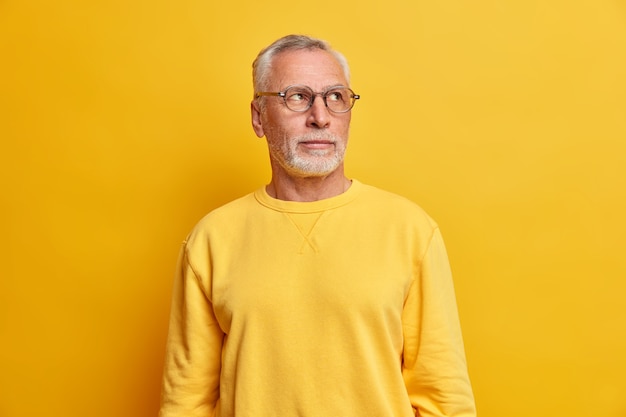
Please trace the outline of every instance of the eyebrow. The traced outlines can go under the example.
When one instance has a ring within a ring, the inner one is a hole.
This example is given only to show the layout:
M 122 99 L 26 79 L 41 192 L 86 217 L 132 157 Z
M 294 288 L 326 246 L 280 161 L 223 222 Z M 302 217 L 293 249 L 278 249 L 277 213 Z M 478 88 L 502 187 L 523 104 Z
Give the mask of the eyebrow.
M 279 91 L 283 92 L 289 88 L 298 87 L 304 87 L 308 88 L 313 91 L 316 92 L 313 88 L 305 84 L 291 84 L 280 89 Z M 343 84 L 335 84 L 323 88 L 320 92 L 323 92 L 338 88 L 349 88 L 349 87 Z

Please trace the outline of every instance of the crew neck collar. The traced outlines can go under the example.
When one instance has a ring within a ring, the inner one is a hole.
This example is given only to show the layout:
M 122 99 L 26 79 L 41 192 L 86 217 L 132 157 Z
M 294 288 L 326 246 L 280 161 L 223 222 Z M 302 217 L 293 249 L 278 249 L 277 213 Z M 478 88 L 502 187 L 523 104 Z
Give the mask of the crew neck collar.
M 354 200 L 360 192 L 362 185 L 359 181 L 352 179 L 352 183 L 346 191 L 336 196 L 329 198 L 311 202 L 302 202 L 281 200 L 271 197 L 266 190 L 266 186 L 264 186 L 254 192 L 254 196 L 259 203 L 271 209 L 284 212 L 297 213 L 310 213 L 328 210 L 344 205 Z

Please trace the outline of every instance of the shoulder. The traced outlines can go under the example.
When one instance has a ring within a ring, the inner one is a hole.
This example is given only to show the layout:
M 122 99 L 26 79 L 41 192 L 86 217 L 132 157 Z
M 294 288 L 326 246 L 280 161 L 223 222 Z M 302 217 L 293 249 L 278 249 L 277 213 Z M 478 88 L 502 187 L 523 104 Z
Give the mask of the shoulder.
M 212 210 L 199 220 L 193 228 L 186 240 L 189 244 L 199 240 L 205 240 L 210 236 L 216 234 L 218 235 L 226 233 L 247 217 L 248 213 L 257 206 L 252 192 Z
M 368 209 L 375 213 L 377 212 L 386 217 L 391 221 L 397 220 L 408 222 L 415 222 L 424 226 L 428 225 L 431 228 L 438 228 L 437 224 L 423 208 L 415 202 L 403 196 L 369 185 L 362 184 L 362 189 L 361 198 L 363 205 L 368 207 Z

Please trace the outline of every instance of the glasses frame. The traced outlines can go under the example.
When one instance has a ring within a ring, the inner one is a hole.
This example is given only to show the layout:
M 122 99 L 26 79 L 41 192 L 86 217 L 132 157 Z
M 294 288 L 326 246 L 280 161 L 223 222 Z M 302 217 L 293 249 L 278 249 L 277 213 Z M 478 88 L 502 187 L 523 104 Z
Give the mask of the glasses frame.
M 330 87 L 322 92 L 315 92 L 309 86 L 297 84 L 288 86 L 283 91 L 275 92 L 258 92 L 255 94 L 255 98 L 259 98 L 262 96 L 275 96 L 282 97 L 285 105 L 289 110 L 300 113 L 308 111 L 312 107 L 316 97 L 321 96 L 325 106 L 330 112 L 339 114 L 346 113 L 351 110 L 358 99 L 360 99 L 360 95 L 354 93 L 352 89 L 341 85 Z M 307 107 L 301 110 L 295 110 L 289 107 L 287 103 L 287 90 L 298 87 L 310 91 L 311 95 L 311 99 L 309 102 Z M 350 92 L 351 103 L 350 107 L 342 111 L 337 111 L 332 109 L 328 106 L 327 99 L 329 93 L 338 89 L 344 89 Z

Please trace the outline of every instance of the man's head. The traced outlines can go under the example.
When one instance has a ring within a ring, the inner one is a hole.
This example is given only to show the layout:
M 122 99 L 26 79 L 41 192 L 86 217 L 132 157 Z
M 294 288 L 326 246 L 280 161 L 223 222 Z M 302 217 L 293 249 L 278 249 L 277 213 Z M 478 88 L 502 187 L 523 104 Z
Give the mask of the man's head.
M 303 50 L 310 50 L 308 51 L 319 50 L 326 51 L 332 54 L 343 69 L 346 80 L 350 82 L 350 72 L 347 60 L 340 52 L 332 49 L 329 43 L 323 40 L 303 35 L 288 35 L 277 40 L 267 47 L 260 51 L 253 63 L 253 82 L 254 92 L 268 91 L 268 79 L 271 71 L 273 58 L 281 52 Z
M 352 106 L 355 99 L 349 87 L 349 70 L 346 59 L 339 52 L 333 51 L 325 41 L 298 35 L 290 35 L 278 40 L 260 52 L 253 64 L 253 78 L 255 93 L 251 106 L 253 128 L 258 137 L 267 137 L 273 174 L 291 177 L 324 177 L 343 168 L 343 159 L 347 143 Z

